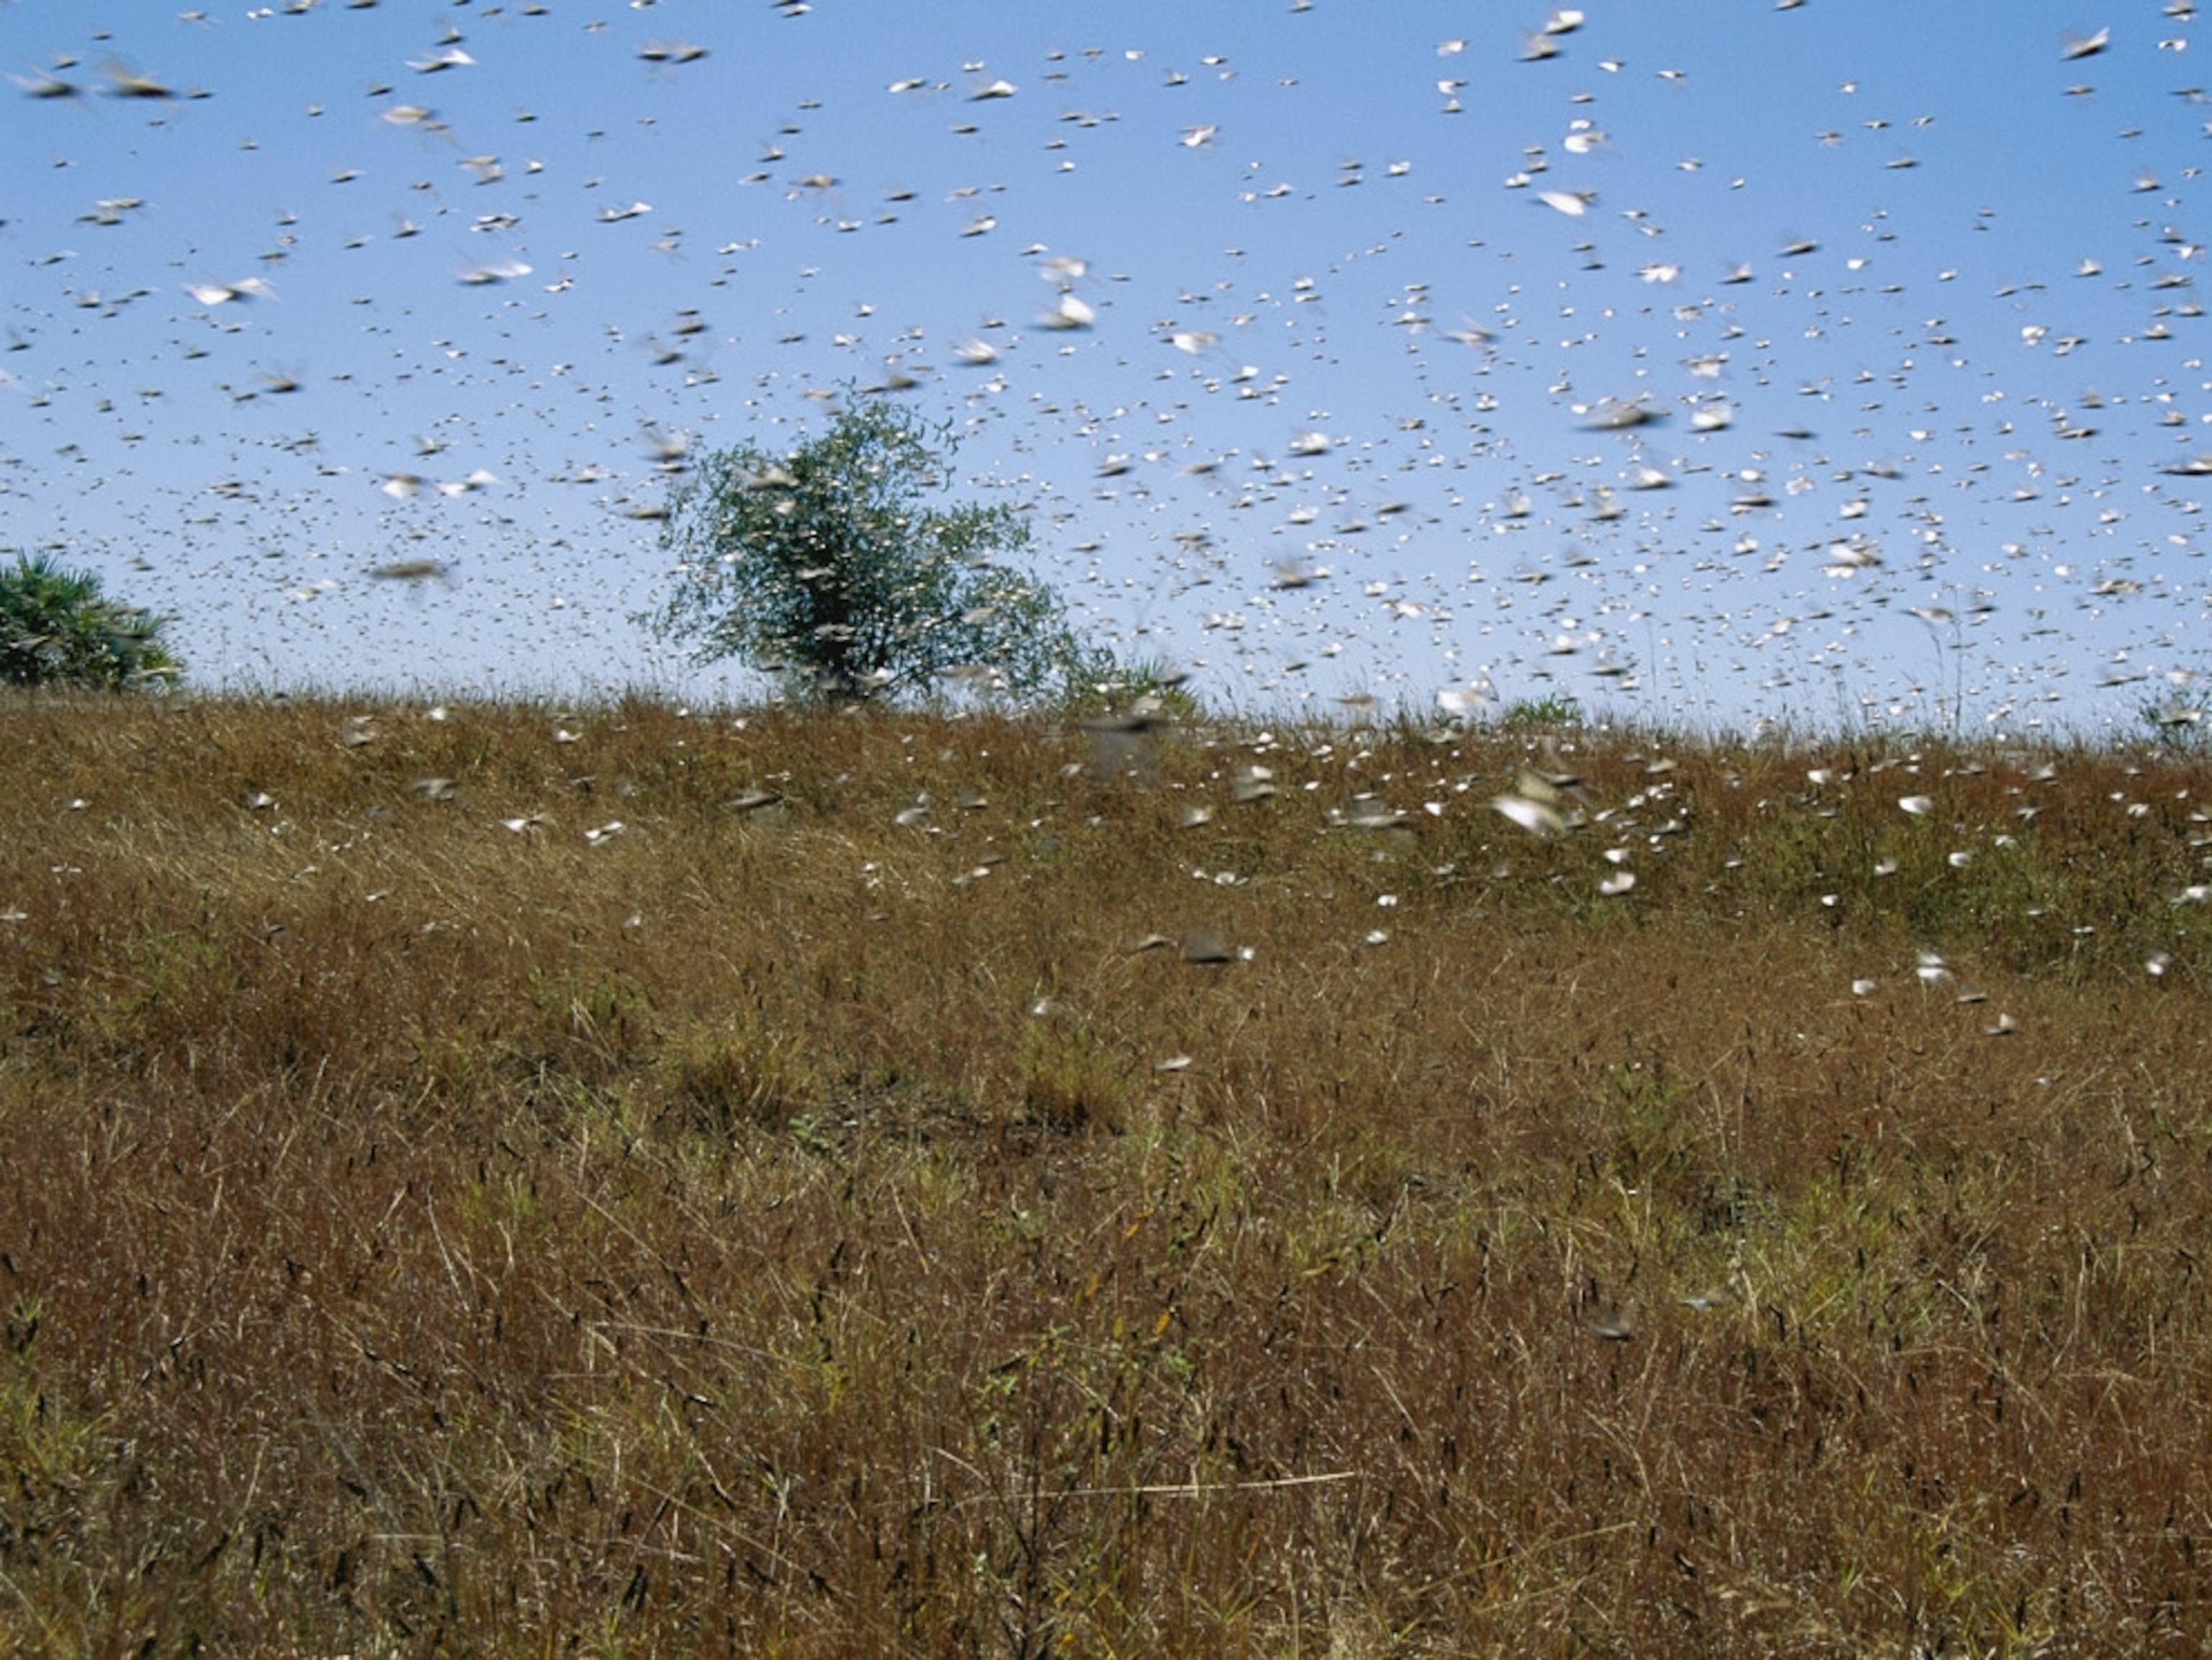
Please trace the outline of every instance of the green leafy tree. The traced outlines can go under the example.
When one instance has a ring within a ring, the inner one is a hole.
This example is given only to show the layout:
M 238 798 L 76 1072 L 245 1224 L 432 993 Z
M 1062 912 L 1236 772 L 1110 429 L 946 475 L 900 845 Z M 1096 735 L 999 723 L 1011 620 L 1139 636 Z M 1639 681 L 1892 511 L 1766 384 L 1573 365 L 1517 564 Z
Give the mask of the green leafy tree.
M 181 673 L 162 636 L 165 620 L 106 598 L 95 574 L 65 570 L 45 555 L 18 554 L 14 568 L 0 569 L 0 682 L 20 686 L 59 686 L 118 689 L 166 685 Z
M 744 445 L 711 452 L 672 491 L 661 546 L 678 559 L 677 590 L 662 609 L 642 619 L 663 638 L 690 641 L 694 662 L 738 658 L 830 701 L 882 700 L 960 682 L 1023 698 L 1076 690 L 1109 660 L 1078 639 L 1054 591 L 1002 560 L 1029 544 L 1028 522 L 1008 506 L 931 505 L 955 446 L 951 428 L 872 397 L 840 409 L 826 430 L 781 455 Z

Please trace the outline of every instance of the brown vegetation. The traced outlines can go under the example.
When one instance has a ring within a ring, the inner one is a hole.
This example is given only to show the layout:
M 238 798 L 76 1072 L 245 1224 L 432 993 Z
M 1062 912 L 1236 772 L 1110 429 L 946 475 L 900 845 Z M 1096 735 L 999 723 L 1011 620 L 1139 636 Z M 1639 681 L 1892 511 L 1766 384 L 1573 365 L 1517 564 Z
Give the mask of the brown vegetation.
M 667 711 L 29 700 L 0 706 L 0 1626 L 26 1649 L 301 1652 L 430 1648 L 657 1652 L 1939 1654 L 2145 1651 L 2212 1624 L 2212 1318 L 2201 1220 L 2212 1205 L 2202 923 L 2203 767 L 2116 754 L 1698 743 L 1565 732 L 1555 757 L 1520 734 L 1172 730 L 1127 756 L 1041 722 Z M 1556 803 L 1583 828 L 1544 839 L 1490 809 L 1527 766 L 1583 775 Z

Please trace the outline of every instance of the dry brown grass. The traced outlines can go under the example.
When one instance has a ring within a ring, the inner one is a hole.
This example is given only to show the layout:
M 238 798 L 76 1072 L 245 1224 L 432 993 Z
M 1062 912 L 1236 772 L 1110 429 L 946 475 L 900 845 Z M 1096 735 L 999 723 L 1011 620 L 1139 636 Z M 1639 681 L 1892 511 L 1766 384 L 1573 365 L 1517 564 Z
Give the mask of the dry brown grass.
M 2212 1320 L 2201 1223 L 2212 1198 L 2201 907 L 2169 902 L 2206 875 L 2202 770 L 2106 754 L 1818 753 L 1570 735 L 1595 823 L 1547 842 L 1488 810 L 1530 753 L 1521 736 L 1179 731 L 1113 779 L 1073 731 L 998 719 L 689 717 L 641 703 L 593 710 L 15 700 L 0 706 L 0 1625 L 27 1651 L 1105 1653 L 1997 1654 L 2180 1651 L 2212 1624 Z M 1343 828 L 1364 792 L 1410 816 L 1403 830 Z M 1150 935 L 1218 937 L 1233 960 L 1193 964 Z M 1279 793 L 1238 805 L 1234 775 L 1257 763 Z M 1610 847 L 1639 883 L 1601 899 Z M 1941 952 L 1958 981 L 1917 978 L 1919 951 Z

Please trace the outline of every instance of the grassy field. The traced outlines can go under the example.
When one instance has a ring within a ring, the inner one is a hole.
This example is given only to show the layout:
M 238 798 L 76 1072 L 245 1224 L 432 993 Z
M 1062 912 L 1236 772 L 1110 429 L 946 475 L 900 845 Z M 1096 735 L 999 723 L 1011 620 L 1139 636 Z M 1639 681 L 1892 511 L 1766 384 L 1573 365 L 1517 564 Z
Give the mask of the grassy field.
M 2206 997 L 2207 766 L 2112 751 L 1662 741 L 1647 735 L 1182 727 L 1137 740 L 1005 719 L 553 708 L 13 699 L 0 712 L 0 1645 L 27 1651 L 1170 1654 L 2004 1655 L 2189 1651 L 2212 1622 L 2212 1012 Z

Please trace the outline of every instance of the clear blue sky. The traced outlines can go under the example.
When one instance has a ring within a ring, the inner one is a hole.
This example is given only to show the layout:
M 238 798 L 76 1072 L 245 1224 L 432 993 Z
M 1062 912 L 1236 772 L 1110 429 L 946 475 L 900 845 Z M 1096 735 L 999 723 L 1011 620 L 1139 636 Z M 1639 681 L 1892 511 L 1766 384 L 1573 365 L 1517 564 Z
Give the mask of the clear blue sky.
M 1480 676 L 1506 700 L 1563 695 L 1674 724 L 1964 721 L 1977 731 L 2129 725 L 2153 700 L 2196 707 L 2212 664 L 2201 478 L 2170 470 L 2212 449 L 2198 289 L 2209 46 L 2184 5 L 1997 0 L 1587 0 L 1583 15 L 1407 0 L 1120 0 L 1109 6 L 891 0 L 556 0 L 489 4 L 18 0 L 0 5 L 0 546 L 51 549 L 162 612 L 199 683 L 569 694 L 641 682 L 696 697 L 750 686 L 658 653 L 629 618 L 665 591 L 653 435 L 700 447 L 796 437 L 840 384 L 911 377 L 902 397 L 964 426 L 961 490 L 1032 509 L 1040 571 L 1117 650 L 1189 664 L 1206 696 L 1249 709 L 1326 710 L 1347 692 L 1417 706 Z M 451 575 L 419 586 L 373 578 L 376 566 L 429 558 Z M 1080 330 L 1042 326 L 1064 290 L 1096 316 Z M 1603 415 L 1631 405 L 1662 419 L 1612 429 Z M 178 95 L 124 96 L 137 76 Z

